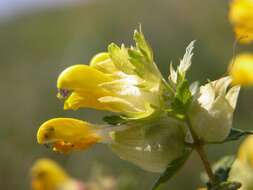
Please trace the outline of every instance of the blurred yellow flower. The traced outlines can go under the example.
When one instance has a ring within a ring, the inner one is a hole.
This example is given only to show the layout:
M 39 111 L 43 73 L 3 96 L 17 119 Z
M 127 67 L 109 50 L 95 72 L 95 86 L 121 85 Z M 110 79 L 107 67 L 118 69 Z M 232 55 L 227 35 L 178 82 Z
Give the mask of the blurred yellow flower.
M 251 0 L 232 0 L 230 6 L 229 18 L 231 23 L 234 27 L 234 29 L 237 39 L 242 43 L 251 43 L 253 40 L 253 1 Z
M 237 158 L 234 164 L 233 165 L 229 175 L 229 179 L 228 180 L 241 182 L 242 186 L 240 189 L 241 190 L 252 190 L 253 188 L 253 135 L 249 136 L 244 140 L 239 149 Z
M 32 189 L 35 190 L 84 190 L 86 189 L 82 183 L 71 178 L 70 177 L 64 170 L 64 169 L 55 162 L 52 160 L 44 158 L 45 159 L 40 159 L 35 162 L 31 170 L 32 184 Z
M 131 122 L 126 125 L 116 126 L 101 126 L 90 124 L 84 121 L 70 118 L 57 118 L 49 120 L 42 124 L 38 131 L 37 136 L 38 142 L 41 144 L 52 144 L 55 151 L 66 153 L 72 150 L 76 150 L 85 149 L 96 143 L 104 143 L 109 145 L 113 151 L 123 159 L 130 161 L 146 170 L 157 172 L 162 172 L 170 162 L 183 154 L 185 146 L 184 144 L 185 132 L 184 126 L 177 121 L 164 116 L 163 118 L 152 119 L 140 122 Z
M 253 83 L 253 54 L 249 53 L 243 53 L 238 55 L 237 55 L 234 60 L 233 59 L 230 65 L 229 72 L 229 73 L 232 78 L 232 80 L 233 84 L 246 85 L 252 85 Z

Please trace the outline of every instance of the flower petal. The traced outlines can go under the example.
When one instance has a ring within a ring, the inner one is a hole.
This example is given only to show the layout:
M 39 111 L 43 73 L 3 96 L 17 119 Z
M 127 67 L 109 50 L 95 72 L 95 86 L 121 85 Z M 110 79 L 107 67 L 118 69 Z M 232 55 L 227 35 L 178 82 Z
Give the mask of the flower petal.
M 104 73 L 109 73 L 107 74 L 112 73 L 119 72 L 119 71 L 115 66 L 110 57 L 109 53 L 105 52 L 101 53 L 100 53 L 96 55 L 92 58 L 90 63 L 90 67 L 92 67 Z
M 64 109 L 67 110 L 69 109 L 76 110 L 80 108 L 92 108 L 101 110 L 116 111 L 100 101 L 98 99 L 104 96 L 112 95 L 112 94 L 104 90 L 99 91 L 95 90 L 91 91 L 92 90 L 81 90 L 83 91 L 74 92 L 65 100 L 64 105 Z
M 224 96 L 226 93 L 227 89 L 230 84 L 232 80 L 231 77 L 224 77 L 222 78 L 221 78 L 210 83 L 214 89 L 216 96 Z
M 168 165 L 169 165 L 171 161 L 183 155 L 184 149 L 184 144 L 185 132 L 183 128 L 178 121 L 166 117 L 164 118 L 159 118 L 154 120 L 150 120 L 145 123 L 138 123 L 138 121 L 129 125 L 132 126 L 125 130 L 114 132 L 112 136 L 113 140 L 111 147 L 113 151 L 123 159 L 131 162 L 135 164 L 148 171 L 155 172 L 163 172 Z
M 226 95 L 226 98 L 230 104 L 233 109 L 235 109 L 237 102 L 237 101 L 239 94 L 240 90 L 240 86 L 235 86 L 231 88 Z
M 97 89 L 100 83 L 101 84 L 102 83 L 111 81 L 112 79 L 111 77 L 105 74 L 98 70 L 87 65 L 75 65 L 69 67 L 62 72 L 59 76 L 57 82 L 57 86 L 59 89 L 76 90 L 90 90 Z
M 99 98 L 99 101 L 114 110 L 118 110 L 118 112 L 129 113 L 141 112 L 144 110 L 141 110 L 136 107 L 132 104 L 126 100 L 118 97 L 108 96 L 103 97 Z
M 98 142 L 103 138 L 98 134 L 99 129 L 96 126 L 87 122 L 76 119 L 70 118 L 55 118 L 47 121 L 42 124 L 39 129 L 37 133 L 37 139 L 39 144 L 47 144 L 49 143 L 53 145 L 55 151 L 60 151 L 58 152 L 66 153 L 72 150 L 76 150 L 85 149 Z

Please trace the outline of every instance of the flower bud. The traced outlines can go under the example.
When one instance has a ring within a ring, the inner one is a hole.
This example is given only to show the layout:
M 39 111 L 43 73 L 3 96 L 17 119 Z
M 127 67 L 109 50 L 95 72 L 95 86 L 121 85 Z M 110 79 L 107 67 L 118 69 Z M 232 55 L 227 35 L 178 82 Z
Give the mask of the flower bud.
M 234 110 L 236 106 L 237 99 L 239 92 L 240 88 L 239 86 L 235 86 L 231 88 L 227 91 L 227 89 L 232 80 L 228 77 L 225 77 L 218 80 L 209 83 L 203 86 L 201 86 L 196 100 L 194 100 L 189 110 L 189 118 L 192 125 L 192 130 L 195 132 L 199 139 L 205 142 L 222 142 L 228 135 L 231 129 Z

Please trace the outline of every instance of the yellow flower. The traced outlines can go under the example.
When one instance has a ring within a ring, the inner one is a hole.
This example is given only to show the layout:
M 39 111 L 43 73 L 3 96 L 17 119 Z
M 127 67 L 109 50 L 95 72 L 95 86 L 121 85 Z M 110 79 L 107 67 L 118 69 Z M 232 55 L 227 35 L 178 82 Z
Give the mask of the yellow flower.
M 134 36 L 136 47 L 127 48 L 123 45 L 120 47 L 114 44 L 108 45 L 108 52 L 99 53 L 92 58 L 89 65 L 77 65 L 71 66 L 63 71 L 59 76 L 57 81 L 58 95 L 59 98 L 66 98 L 64 105 L 64 109 L 77 109 L 86 107 L 115 112 L 121 114 L 104 119 L 109 125 L 97 125 L 76 119 L 68 118 L 57 118 L 49 120 L 42 124 L 39 129 L 37 135 L 37 140 L 39 144 L 53 145 L 53 150 L 63 153 L 67 153 L 73 150 L 78 150 L 85 149 L 95 144 L 100 143 L 106 144 L 121 158 L 129 161 L 137 165 L 146 170 L 154 172 L 163 172 L 168 165 L 174 160 L 186 155 L 186 151 L 185 140 L 187 131 L 185 126 L 181 121 L 168 117 L 167 109 L 172 103 L 172 96 L 181 80 L 185 80 L 185 74 L 191 64 L 192 53 L 194 41 L 187 47 L 186 52 L 176 71 L 171 69 L 173 73 L 173 77 L 169 77 L 170 86 L 162 76 L 153 60 L 153 53 L 141 32 L 135 31 Z
M 237 55 L 230 65 L 231 65 L 229 69 L 229 73 L 233 80 L 233 84 L 238 84 L 247 86 L 248 85 L 252 85 L 253 83 L 253 54 L 247 53 L 243 53 L 238 55 Z
M 198 94 L 197 95 L 196 99 L 192 104 L 189 111 L 189 115 L 192 125 L 193 130 L 200 139 L 206 142 L 222 142 L 228 135 L 231 129 L 232 125 L 233 113 L 235 109 L 240 88 L 239 86 L 235 86 L 227 90 L 231 82 L 231 77 L 225 77 L 214 81 L 210 82 L 205 85 L 201 86 Z
M 169 163 L 183 154 L 185 146 L 184 147 L 185 130 L 183 125 L 177 121 L 164 116 L 159 118 L 142 121 L 137 121 L 131 122 L 126 125 L 116 126 L 97 126 L 80 120 L 68 118 L 60 118 L 52 119 L 42 124 L 37 133 L 37 139 L 40 144 L 52 144 L 55 151 L 66 153 L 72 150 L 76 150 L 85 149 L 96 143 L 104 143 L 109 145 L 114 152 L 120 156 L 120 158 L 130 161 L 146 170 L 154 172 L 162 172 Z
M 40 159 L 36 161 L 31 170 L 32 184 L 32 189 L 35 190 L 85 190 L 83 184 L 75 180 L 71 179 L 69 175 L 64 171 L 64 169 L 55 162 L 53 160 L 47 159 Z
M 68 153 L 71 150 L 75 149 L 77 150 L 84 149 L 94 144 L 95 144 L 101 140 L 101 136 L 96 132 L 100 129 L 95 127 L 97 126 L 91 124 L 84 121 L 79 120 L 70 118 L 54 118 L 42 124 L 37 133 L 37 140 L 39 144 L 52 144 L 54 148 L 54 150 L 60 152 L 64 153 Z
M 253 40 L 253 1 L 251 0 L 232 0 L 230 7 L 229 18 L 231 23 L 234 27 L 234 29 L 237 39 L 242 43 L 251 43 Z
M 239 189 L 242 190 L 252 190 L 253 188 L 253 136 L 251 135 L 246 138 L 241 145 L 238 152 L 237 158 L 234 164 L 233 165 L 229 175 L 229 180 L 233 181 L 237 181 L 241 183 L 242 185 L 243 186 Z
M 74 109 L 85 108 L 85 107 L 118 112 L 130 117 L 134 117 L 147 116 L 153 113 L 152 107 L 160 108 L 164 106 L 163 96 L 163 86 L 162 82 L 163 79 L 153 60 L 152 53 L 142 34 L 136 31 L 135 34 L 136 47 L 127 48 L 123 45 L 120 47 L 114 44 L 108 45 L 108 52 L 100 53 L 94 56 L 88 65 L 77 65 L 71 66 L 63 71 L 58 77 L 57 86 L 59 90 L 58 98 L 66 98 L 64 106 L 65 109 Z

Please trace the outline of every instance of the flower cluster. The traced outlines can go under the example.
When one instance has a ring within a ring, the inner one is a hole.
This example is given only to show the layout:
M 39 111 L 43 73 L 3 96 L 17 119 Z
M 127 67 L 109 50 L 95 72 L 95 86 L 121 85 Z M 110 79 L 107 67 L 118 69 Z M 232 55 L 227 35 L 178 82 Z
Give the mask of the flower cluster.
M 89 65 L 77 65 L 71 66 L 63 71 L 58 77 L 57 86 L 59 90 L 58 96 L 60 99 L 65 98 L 64 109 L 77 109 L 86 107 L 115 112 L 120 115 L 106 117 L 107 125 L 98 125 L 72 118 L 57 118 L 51 119 L 42 124 L 37 133 L 37 139 L 40 144 L 52 144 L 55 151 L 66 153 L 72 150 L 85 149 L 96 143 L 104 143 L 109 145 L 113 151 L 123 159 L 130 161 L 149 171 L 158 172 L 162 172 L 170 162 L 184 154 L 185 150 L 184 142 L 187 131 L 184 124 L 176 119 L 167 116 L 166 108 L 172 102 L 168 101 L 172 90 L 157 68 L 153 60 L 153 53 L 141 32 L 135 31 L 134 38 L 137 46 L 128 48 L 123 45 L 120 47 L 114 44 L 108 45 L 108 52 L 98 53 L 91 61 Z M 177 74 L 182 77 L 190 65 L 193 46 L 192 42 L 187 49 L 186 54 L 173 78 L 174 83 Z
M 153 53 L 150 47 L 141 31 L 134 32 L 135 47 L 118 46 L 114 44 L 108 45 L 108 52 L 99 53 L 92 58 L 89 65 L 81 64 L 68 67 L 59 76 L 57 81 L 58 97 L 64 100 L 64 109 L 93 108 L 117 113 L 117 115 L 105 117 L 106 125 L 99 125 L 72 118 L 53 118 L 43 123 L 37 132 L 37 139 L 39 144 L 52 144 L 54 151 L 65 153 L 75 150 L 85 149 L 96 143 L 105 143 L 121 158 L 129 161 L 150 172 L 163 172 L 173 161 L 189 155 L 191 147 L 185 145 L 197 140 L 204 143 L 215 142 L 222 142 L 228 135 L 232 126 L 233 115 L 240 87 L 235 86 L 227 90 L 232 78 L 226 77 L 199 87 L 194 83 L 190 86 L 185 74 L 191 65 L 192 53 L 194 42 L 190 43 L 182 60 L 175 70 L 171 64 L 168 80 L 164 79 L 154 62 Z M 190 131 L 193 131 L 197 138 L 192 137 Z M 191 124 L 189 129 L 186 124 L 188 120 Z

